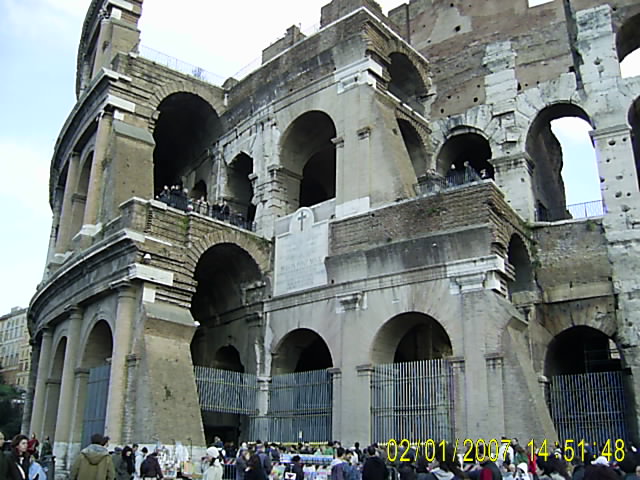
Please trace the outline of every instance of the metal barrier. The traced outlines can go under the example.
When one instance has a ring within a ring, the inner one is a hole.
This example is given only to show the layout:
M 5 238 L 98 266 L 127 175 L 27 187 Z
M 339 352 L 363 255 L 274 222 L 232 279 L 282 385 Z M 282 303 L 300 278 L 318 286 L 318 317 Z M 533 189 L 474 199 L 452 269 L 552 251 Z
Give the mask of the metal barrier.
M 226 80 L 221 76 L 205 70 L 202 68 L 188 63 L 166 54 L 146 46 L 142 45 L 139 48 L 139 55 L 144 58 L 153 62 L 164 66 L 171 69 L 198 79 L 217 86 L 221 86 Z
M 157 200 L 161 201 L 171 207 L 187 212 L 194 212 L 238 227 L 250 231 L 256 231 L 256 223 L 246 219 L 243 215 L 236 212 L 231 212 L 227 207 L 226 211 L 217 204 L 212 205 L 207 202 L 203 202 L 189 198 L 181 192 L 172 191 L 168 193 L 164 192 L 157 196 Z
M 601 451 L 607 440 L 612 440 L 611 451 L 615 448 L 613 443 L 617 439 L 628 440 L 625 419 L 625 410 L 626 406 L 623 371 L 605 372 L 554 376 L 550 378 L 550 390 L 549 399 L 551 415 L 557 430 L 561 442 L 569 439 L 574 440 L 576 444 L 582 440 L 589 442 L 596 442 Z
M 52 455 L 46 455 L 41 458 L 40 463 L 47 476 L 47 480 L 55 480 L 55 457 Z
M 258 387 L 256 375 L 200 366 L 195 366 L 194 368 L 199 397 L 200 408 L 205 411 L 236 414 L 257 415 L 257 405 L 256 398 Z
M 592 201 L 564 206 L 564 205 L 548 208 L 540 206 L 536 209 L 536 220 L 549 222 L 573 219 L 581 219 L 602 217 L 608 212 L 602 200 Z
M 411 440 L 431 438 L 436 441 L 453 439 L 455 431 L 453 409 L 453 377 L 450 364 L 444 359 L 378 365 L 374 366 L 371 385 L 372 441 L 385 443 L 392 438 L 406 438 Z
M 282 442 L 293 442 L 300 441 L 309 442 L 316 441 L 321 442 L 331 440 L 333 389 L 331 374 L 326 370 L 317 370 L 272 376 L 269 394 L 268 431 L 268 437 L 271 441 Z

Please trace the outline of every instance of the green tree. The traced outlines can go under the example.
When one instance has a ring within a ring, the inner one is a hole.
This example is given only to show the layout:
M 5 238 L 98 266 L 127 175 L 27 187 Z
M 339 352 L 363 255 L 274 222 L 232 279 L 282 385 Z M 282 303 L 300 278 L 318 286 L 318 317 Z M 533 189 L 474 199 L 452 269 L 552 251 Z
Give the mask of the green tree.
M 0 431 L 4 433 L 5 437 L 9 440 L 20 432 L 22 417 L 22 406 L 23 404 L 21 394 L 13 386 L 6 384 L 0 373 Z

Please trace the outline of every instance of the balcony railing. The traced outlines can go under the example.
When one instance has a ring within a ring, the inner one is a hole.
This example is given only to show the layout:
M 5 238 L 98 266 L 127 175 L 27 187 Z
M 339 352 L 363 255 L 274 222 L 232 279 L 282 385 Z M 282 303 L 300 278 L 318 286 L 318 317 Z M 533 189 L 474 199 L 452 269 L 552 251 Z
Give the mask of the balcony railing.
M 573 219 L 581 219 L 602 217 L 608 212 L 602 200 L 593 201 L 557 207 L 547 208 L 540 206 L 536 209 L 536 220 L 549 222 Z
M 220 87 L 225 81 L 223 77 L 205 70 L 204 69 L 148 47 L 141 45 L 139 48 L 139 55 L 149 60 L 179 72 L 193 77 L 203 81 Z
M 426 195 L 433 194 L 472 183 L 490 179 L 491 178 L 484 170 L 481 174 L 471 167 L 465 167 L 460 170 L 450 170 L 445 177 L 434 173 L 428 174 L 420 178 L 416 188 L 418 194 Z
M 256 228 L 255 222 L 250 221 L 244 217 L 241 213 L 233 212 L 228 205 L 209 204 L 208 202 L 189 198 L 186 194 L 179 190 L 163 191 L 156 199 L 172 207 L 185 212 L 192 212 L 212 218 L 235 226 L 250 231 L 255 232 Z

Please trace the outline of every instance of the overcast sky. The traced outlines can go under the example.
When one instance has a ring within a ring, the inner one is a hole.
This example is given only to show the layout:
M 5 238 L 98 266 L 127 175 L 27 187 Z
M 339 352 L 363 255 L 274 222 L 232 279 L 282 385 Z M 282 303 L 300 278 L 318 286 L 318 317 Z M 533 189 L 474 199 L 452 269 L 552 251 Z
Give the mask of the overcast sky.
M 0 262 L 3 274 L 0 278 L 0 315 L 9 311 L 12 306 L 27 306 L 37 284 L 42 279 L 52 215 L 48 205 L 48 176 L 51 157 L 56 139 L 66 118 L 75 102 L 75 72 L 78 41 L 89 0 L 0 0 L 0 58 L 2 62 L 0 81 L 0 175 L 3 183 L 0 189 L 0 220 L 2 227 L 0 242 Z M 261 50 L 283 35 L 287 28 L 293 24 L 302 25 L 303 31 L 319 24 L 321 7 L 330 0 L 240 0 L 225 2 L 194 0 L 146 0 L 141 25 L 143 44 L 199 66 L 224 78 L 232 75 L 258 58 Z M 592 189 L 581 188 L 578 196 L 570 196 L 568 204 L 597 199 L 597 184 Z M 584 148 L 587 128 L 580 129 L 573 125 L 564 129 L 573 141 L 583 135 L 582 147 L 570 147 L 574 149 Z M 400 0 L 379 1 L 385 12 L 404 2 Z M 589 175 L 584 158 L 576 174 Z M 597 174 L 592 167 L 591 176 L 597 182 Z

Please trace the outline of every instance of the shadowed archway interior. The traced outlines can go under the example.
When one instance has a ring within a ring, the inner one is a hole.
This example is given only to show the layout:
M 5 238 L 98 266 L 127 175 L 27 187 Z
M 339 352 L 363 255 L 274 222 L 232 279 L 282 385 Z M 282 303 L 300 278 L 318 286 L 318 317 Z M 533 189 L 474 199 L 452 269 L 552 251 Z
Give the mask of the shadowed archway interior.
M 300 372 L 324 369 L 329 368 L 333 366 L 333 361 L 328 347 L 325 341 L 314 331 L 307 329 L 297 329 L 287 334 L 281 341 L 273 354 L 272 373 L 277 374 Z

